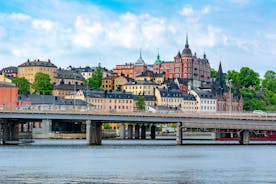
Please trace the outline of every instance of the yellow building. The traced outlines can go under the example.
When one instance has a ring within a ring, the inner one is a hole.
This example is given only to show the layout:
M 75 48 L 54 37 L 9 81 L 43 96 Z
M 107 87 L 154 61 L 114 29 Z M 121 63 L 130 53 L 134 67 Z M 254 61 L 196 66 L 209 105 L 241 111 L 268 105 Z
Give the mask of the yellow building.
M 57 68 L 50 60 L 46 61 L 34 60 L 35 61 L 26 60 L 28 61 L 18 66 L 18 77 L 24 77 L 31 83 L 33 83 L 35 78 L 35 74 L 39 72 L 41 72 L 49 75 L 51 79 L 52 82 L 54 82 L 54 79 L 57 72 Z
M 165 74 L 163 73 L 154 73 L 151 71 L 147 70 L 147 71 L 142 72 L 142 74 L 136 77 L 135 80 L 138 81 L 138 80 L 141 81 L 147 80 L 148 81 L 153 81 L 154 83 L 159 85 L 163 83 L 165 78 Z
M 101 86 L 103 90 L 108 90 L 106 91 L 114 90 L 114 77 L 112 76 L 108 76 L 102 79 L 102 86 Z
M 90 104 L 94 110 L 98 110 L 102 112 L 133 112 L 133 111 L 136 107 L 136 103 L 135 103 L 133 95 L 130 93 L 114 91 L 113 92 L 105 91 L 92 90 L 87 92 L 87 93 L 81 90 L 79 91 L 78 91 L 76 95 L 71 95 L 64 97 L 67 99 L 78 99 L 83 100 Z
M 0 82 L 3 82 L 12 83 L 12 80 L 5 76 L 5 74 L 0 74 Z
M 133 94 L 134 95 L 147 95 L 151 96 L 155 94 L 154 92 L 157 85 L 151 81 L 144 80 L 142 81 L 137 81 L 129 82 L 123 86 L 122 87 L 123 91 L 129 92 Z
M 122 85 L 123 86 L 129 82 L 134 80 L 132 79 L 127 77 L 123 75 L 121 76 L 119 76 L 114 79 L 114 90 L 119 91 L 123 90 L 122 89 Z

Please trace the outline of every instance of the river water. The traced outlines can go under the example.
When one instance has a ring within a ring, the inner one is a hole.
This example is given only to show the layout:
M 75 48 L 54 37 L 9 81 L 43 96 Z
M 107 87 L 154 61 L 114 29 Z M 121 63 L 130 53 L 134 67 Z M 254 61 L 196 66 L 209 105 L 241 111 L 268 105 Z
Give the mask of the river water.
M 85 140 L 35 140 L 34 144 L 15 146 L 0 146 L 0 183 L 109 183 L 172 183 L 195 184 L 208 184 L 219 183 L 223 184 L 264 183 L 276 183 L 276 145 L 250 145 L 246 146 L 236 145 L 188 145 L 176 146 L 174 141 L 160 141 L 104 140 L 102 146 L 89 146 L 85 144 Z

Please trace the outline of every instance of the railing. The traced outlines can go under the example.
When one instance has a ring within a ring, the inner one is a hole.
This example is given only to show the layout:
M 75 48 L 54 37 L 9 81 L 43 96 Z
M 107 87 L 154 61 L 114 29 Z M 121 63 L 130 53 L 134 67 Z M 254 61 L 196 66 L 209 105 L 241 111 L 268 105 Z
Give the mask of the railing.
M 94 110 L 85 111 L 81 110 L 0 110 L 0 113 L 9 113 L 36 114 L 40 113 L 49 114 L 64 114 L 85 115 L 105 115 L 126 116 L 135 116 L 156 117 L 192 117 L 190 118 L 197 117 L 201 118 L 220 119 L 254 119 L 267 120 L 271 120 L 275 121 L 276 119 L 276 113 L 254 114 L 256 113 L 250 112 L 233 113 L 221 112 L 208 113 L 206 112 L 185 112 L 177 111 L 179 112 L 167 111 L 160 111 L 154 112 L 156 113 L 146 111 L 128 112 L 118 112 L 102 111 L 94 109 Z

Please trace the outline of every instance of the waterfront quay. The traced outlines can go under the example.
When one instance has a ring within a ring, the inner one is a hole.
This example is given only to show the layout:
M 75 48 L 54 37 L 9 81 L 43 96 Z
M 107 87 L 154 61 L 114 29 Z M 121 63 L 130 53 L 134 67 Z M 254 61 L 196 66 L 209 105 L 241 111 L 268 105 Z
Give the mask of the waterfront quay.
M 112 122 L 121 124 L 120 129 L 120 135 L 122 139 L 126 139 L 126 131 L 127 131 L 128 138 L 142 139 L 146 139 L 146 123 L 150 125 L 150 139 L 156 139 L 156 124 L 161 124 L 176 123 L 176 135 L 175 139 L 177 145 L 181 145 L 183 137 L 183 129 L 192 128 L 211 129 L 215 132 L 221 129 L 228 129 L 237 130 L 240 136 L 239 140 L 240 144 L 249 144 L 250 136 L 250 132 L 255 131 L 276 131 L 276 116 L 273 114 L 267 114 L 265 117 L 250 113 L 238 113 L 234 114 L 224 113 L 177 113 L 153 113 L 141 112 L 125 113 L 105 112 L 91 111 L 87 112 L 77 111 L 68 112 L 58 111 L 0 111 L 1 127 L 1 143 L 4 144 L 10 141 L 19 141 L 19 130 L 18 126 L 20 123 L 33 122 L 42 122 L 42 124 L 48 124 L 49 128 L 54 121 L 66 120 L 68 122 L 85 122 L 86 128 L 86 140 L 88 145 L 100 145 L 102 142 L 102 122 Z M 126 124 L 128 125 L 126 130 Z

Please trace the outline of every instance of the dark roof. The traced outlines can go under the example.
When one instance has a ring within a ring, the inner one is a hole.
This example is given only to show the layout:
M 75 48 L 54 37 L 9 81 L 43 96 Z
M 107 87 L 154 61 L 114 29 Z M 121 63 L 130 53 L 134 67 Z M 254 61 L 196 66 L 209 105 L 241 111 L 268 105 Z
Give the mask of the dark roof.
M 182 84 L 187 86 L 188 84 L 188 79 L 186 78 L 178 78 L 176 79 L 180 85 L 181 84 Z
M 216 98 L 214 94 L 208 91 L 198 90 L 194 90 L 199 96 L 201 98 L 208 98 L 215 99 Z
M 35 61 L 26 60 L 28 61 L 18 66 L 19 67 L 35 66 L 40 66 L 49 67 L 53 67 L 57 68 L 50 60 L 46 61 L 40 61 L 39 59 L 37 60 L 33 60 Z
M 45 104 L 62 105 L 80 105 L 84 106 L 88 104 L 85 101 L 77 99 L 64 99 L 56 96 L 48 95 L 38 95 L 32 94 L 30 95 L 19 95 L 18 98 L 19 101 L 31 101 L 32 103 L 32 105 Z
M 16 85 L 12 83 L 4 82 L 0 82 L 0 87 L 16 87 Z
M 95 90 L 91 90 L 87 92 L 85 91 L 84 90 L 84 94 L 86 97 L 101 98 L 108 98 L 125 99 L 133 99 L 133 97 L 132 93 L 127 92 L 113 91 L 103 91 Z
M 76 88 L 77 92 L 79 90 L 83 90 L 87 88 L 87 86 L 82 85 L 78 85 L 74 86 L 76 85 L 66 84 L 62 84 L 58 85 L 55 85 L 53 88 L 53 90 L 68 90 L 73 91 L 76 86 Z
M 144 80 L 138 81 L 140 80 L 137 81 L 129 82 L 124 85 L 156 85 L 154 82 L 146 80 Z
M 13 66 L 9 66 L 11 67 L 2 68 L 2 70 L 0 72 L 3 73 L 8 74 L 13 73 L 17 73 L 18 72 L 18 68 Z
M 176 98 L 184 98 L 186 100 L 195 100 L 194 96 L 193 95 L 181 93 L 180 90 L 174 90 L 176 89 L 171 90 L 165 89 L 159 89 L 161 97 Z
M 145 101 L 156 101 L 156 97 L 153 95 L 143 95 Z M 135 95 L 133 97 L 136 101 L 138 97 L 138 95 Z
M 61 79 L 73 79 L 80 80 L 84 80 L 84 78 L 81 74 L 74 71 L 61 69 L 58 69 L 57 71 L 56 78 Z

